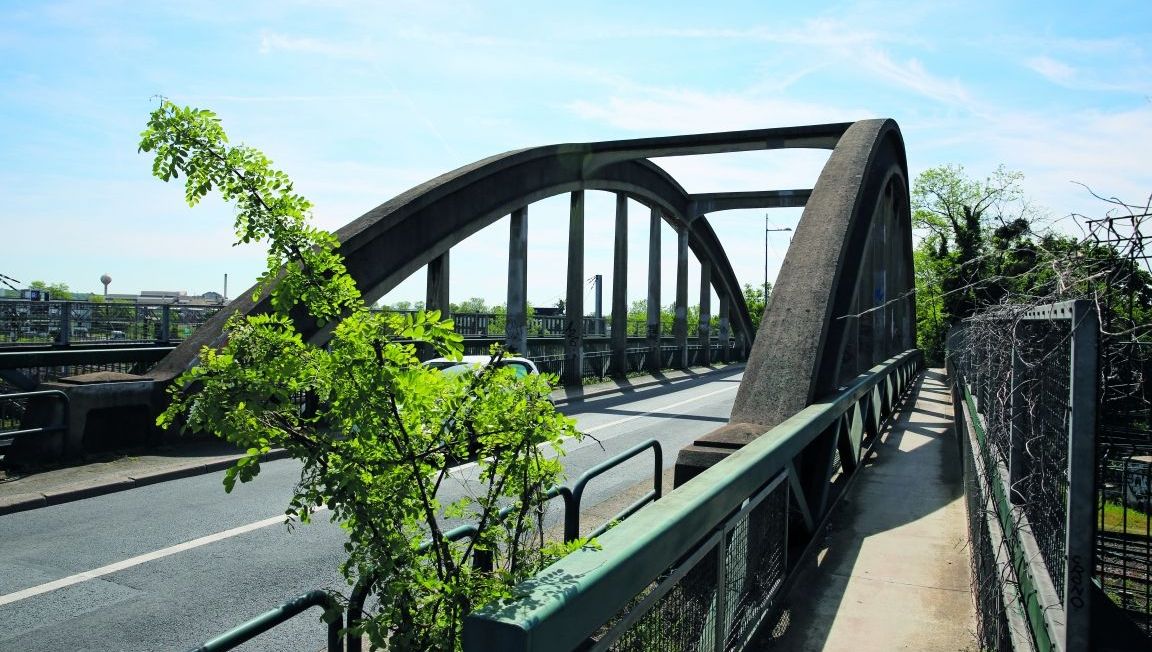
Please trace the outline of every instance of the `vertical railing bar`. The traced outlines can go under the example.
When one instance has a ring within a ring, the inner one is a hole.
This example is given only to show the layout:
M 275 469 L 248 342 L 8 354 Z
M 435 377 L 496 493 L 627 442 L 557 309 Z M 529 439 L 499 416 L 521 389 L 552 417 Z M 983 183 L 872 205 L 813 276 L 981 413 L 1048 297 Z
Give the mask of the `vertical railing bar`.
M 1066 529 L 1064 599 L 1067 618 L 1067 649 L 1071 652 L 1089 650 L 1091 643 L 1090 596 L 1090 575 L 1093 564 L 1094 544 L 1093 513 L 1095 497 L 1094 470 L 1096 411 L 1096 385 L 1098 318 L 1089 301 L 1079 300 L 1072 305 L 1072 338 L 1069 386 L 1070 422 L 1068 436 L 1068 500 Z

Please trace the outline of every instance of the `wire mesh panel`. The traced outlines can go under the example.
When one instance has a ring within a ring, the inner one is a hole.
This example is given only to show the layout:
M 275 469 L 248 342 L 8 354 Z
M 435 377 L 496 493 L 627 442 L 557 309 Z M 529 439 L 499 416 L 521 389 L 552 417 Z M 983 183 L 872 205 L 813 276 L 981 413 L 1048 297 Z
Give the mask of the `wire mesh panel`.
M 1056 321 L 1028 321 L 1020 323 L 1017 350 L 1024 376 L 1017 379 L 1023 398 L 1018 423 L 1023 425 L 1019 433 L 1026 454 L 1021 458 L 1022 474 L 1018 493 L 1025 497 L 1022 505 L 1041 550 L 1043 560 L 1061 599 L 1065 596 L 1066 527 L 1068 510 L 1068 441 L 1070 406 L 1070 370 L 1071 328 L 1068 320 Z
M 1092 464 L 1095 420 L 1096 318 L 1086 302 L 1068 302 L 1033 308 L 1005 308 L 968 320 L 950 339 L 950 358 L 977 431 L 970 448 L 981 477 L 968 487 L 971 518 L 994 517 L 993 525 L 970 523 L 975 576 L 1011 593 L 1017 589 L 1007 586 L 1019 582 L 1021 599 L 1027 604 L 1032 635 L 1043 648 L 1050 643 L 1058 650 L 1088 649 L 1089 581 L 1093 558 L 1092 517 L 1095 503 Z M 1003 597 L 998 607 L 994 593 L 979 582 L 975 588 L 985 646 L 995 647 L 1002 634 Z M 1015 568 L 1007 578 L 1002 567 L 994 574 L 989 555 L 1003 555 Z M 994 526 L 1005 534 L 1001 543 L 985 530 Z
M 712 539 L 702 553 L 690 557 L 683 566 L 672 570 L 663 578 L 654 583 L 649 592 L 637 597 L 626 612 L 643 608 L 648 609 L 614 640 L 605 647 L 598 646 L 592 649 L 605 649 L 617 652 L 684 652 L 715 649 L 715 628 L 707 626 L 715 619 L 714 607 L 717 591 L 717 574 L 718 540 Z
M 641 594 L 635 597 L 620 614 L 602 628 L 592 649 L 626 652 L 702 652 L 744 649 L 768 613 L 785 579 L 787 568 L 788 485 L 782 473 L 751 497 L 719 528 L 682 561 L 666 571 Z
M 765 499 L 756 507 L 729 534 L 725 575 L 727 615 L 727 649 L 743 649 L 744 645 L 753 635 L 770 608 L 775 597 L 785 578 L 786 569 L 788 489 L 785 483 L 781 482 L 771 489 Z

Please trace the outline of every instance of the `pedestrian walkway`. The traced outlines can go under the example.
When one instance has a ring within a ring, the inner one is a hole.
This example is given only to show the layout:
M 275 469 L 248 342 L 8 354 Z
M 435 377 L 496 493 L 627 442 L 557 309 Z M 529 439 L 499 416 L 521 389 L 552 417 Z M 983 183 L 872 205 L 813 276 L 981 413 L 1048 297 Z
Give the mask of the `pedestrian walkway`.
M 929 370 L 914 384 L 908 405 L 884 437 L 831 518 L 825 546 L 814 563 L 798 580 L 769 649 L 794 651 L 849 650 L 855 652 L 905 650 L 954 652 L 979 649 L 975 639 L 976 624 L 972 598 L 961 463 L 952 428 L 952 408 L 943 370 Z

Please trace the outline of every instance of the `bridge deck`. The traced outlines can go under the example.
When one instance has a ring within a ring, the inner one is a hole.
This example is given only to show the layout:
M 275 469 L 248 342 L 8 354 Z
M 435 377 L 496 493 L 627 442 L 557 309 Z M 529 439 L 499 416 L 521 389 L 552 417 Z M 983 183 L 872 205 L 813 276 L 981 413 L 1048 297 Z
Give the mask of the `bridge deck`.
M 903 411 L 832 516 L 825 549 L 795 585 L 786 617 L 776 628 L 779 636 L 769 647 L 784 650 L 938 650 L 943 651 L 976 650 L 974 609 L 970 589 L 969 553 L 966 543 L 966 514 L 959 454 L 951 427 L 952 409 L 942 370 L 929 370 L 913 385 L 910 406 Z

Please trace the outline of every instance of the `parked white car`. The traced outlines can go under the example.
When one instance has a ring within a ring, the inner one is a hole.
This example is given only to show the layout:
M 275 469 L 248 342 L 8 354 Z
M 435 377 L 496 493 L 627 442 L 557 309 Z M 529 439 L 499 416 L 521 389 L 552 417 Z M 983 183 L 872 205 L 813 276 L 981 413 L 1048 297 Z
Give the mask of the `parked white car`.
M 445 373 L 453 375 L 463 373 L 468 370 L 479 370 L 489 365 L 491 361 L 491 356 L 485 355 L 465 355 L 459 361 L 446 358 L 438 358 L 426 361 L 425 366 L 441 370 Z M 527 358 L 512 356 L 505 356 L 496 363 L 499 368 L 507 367 L 512 368 L 518 378 L 539 373 L 535 364 Z

